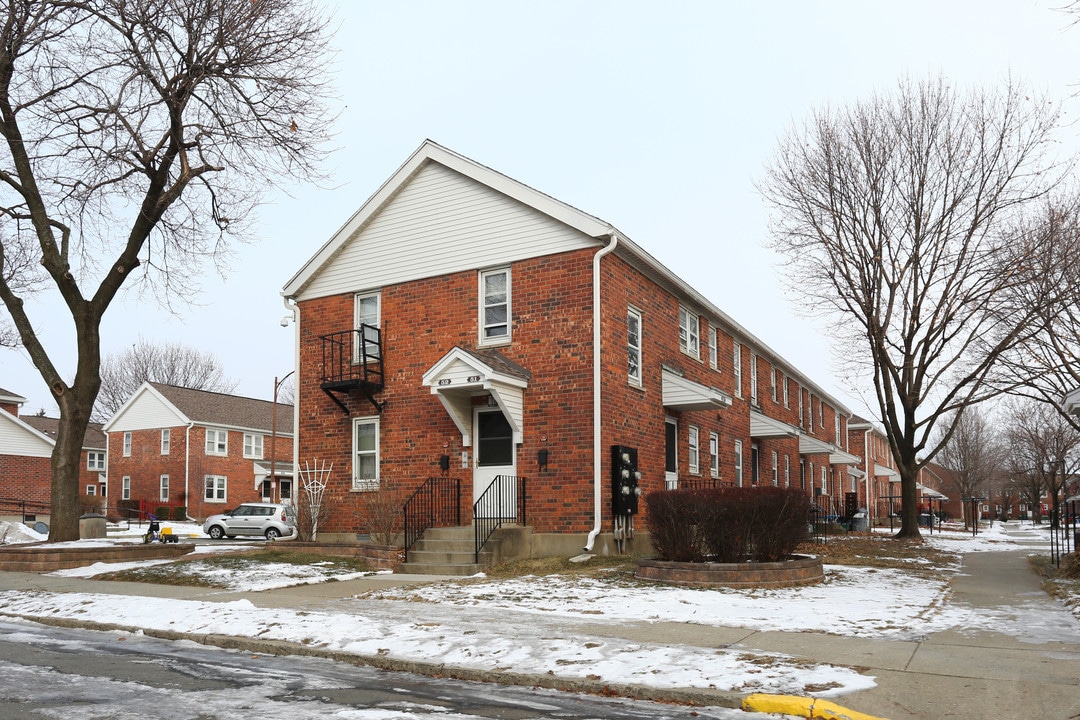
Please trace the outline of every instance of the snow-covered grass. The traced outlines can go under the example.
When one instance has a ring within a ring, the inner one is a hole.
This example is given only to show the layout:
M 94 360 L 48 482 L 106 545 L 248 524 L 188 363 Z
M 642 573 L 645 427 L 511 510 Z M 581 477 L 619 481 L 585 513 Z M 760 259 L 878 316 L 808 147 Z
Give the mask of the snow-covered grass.
M 957 563 L 936 561 L 933 574 L 913 566 L 826 565 L 826 581 L 818 586 L 774 589 L 689 589 L 647 584 L 617 570 L 583 575 L 533 575 L 513 577 L 478 577 L 374 590 L 324 606 L 292 613 L 256 606 L 258 598 L 214 602 L 212 591 L 199 601 L 90 593 L 0 592 L 0 604 L 8 614 L 92 619 L 99 622 L 189 633 L 218 633 L 287 641 L 334 651 L 454 665 L 497 672 L 537 673 L 661 687 L 715 688 L 729 691 L 840 695 L 873 685 L 873 679 L 848 668 L 816 664 L 775 653 L 749 653 L 720 641 L 688 643 L 630 641 L 601 629 L 607 625 L 651 627 L 663 622 L 698 628 L 703 638 L 731 627 L 759 630 L 818 632 L 863 638 L 914 640 L 936 631 L 993 629 L 1035 642 L 1051 639 L 1080 642 L 1080 623 L 1065 609 L 1015 617 L 1015 609 L 978 610 L 950 601 L 949 578 L 961 570 Z M 1023 549 L 1046 553 L 1044 530 L 1014 525 L 981 529 L 978 536 L 952 530 L 925 536 L 926 546 L 951 554 Z M 324 563 L 284 567 L 268 562 L 227 570 L 229 592 L 346 578 L 352 575 L 327 571 Z M 78 572 L 84 577 L 117 568 L 104 565 Z M 195 563 L 185 563 L 194 572 L 211 572 Z M 881 554 L 893 547 L 879 539 Z

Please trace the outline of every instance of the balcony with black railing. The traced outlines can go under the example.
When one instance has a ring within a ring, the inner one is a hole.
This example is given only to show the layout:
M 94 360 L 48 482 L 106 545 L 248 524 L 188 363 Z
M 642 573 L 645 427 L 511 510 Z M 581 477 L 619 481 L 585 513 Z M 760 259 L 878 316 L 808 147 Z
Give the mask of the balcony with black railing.
M 351 414 L 342 397 L 359 391 L 380 413 L 387 403 L 376 400 L 375 394 L 385 389 L 382 339 L 380 328 L 362 323 L 359 328 L 321 336 L 322 348 L 322 360 L 321 389 L 347 414 Z

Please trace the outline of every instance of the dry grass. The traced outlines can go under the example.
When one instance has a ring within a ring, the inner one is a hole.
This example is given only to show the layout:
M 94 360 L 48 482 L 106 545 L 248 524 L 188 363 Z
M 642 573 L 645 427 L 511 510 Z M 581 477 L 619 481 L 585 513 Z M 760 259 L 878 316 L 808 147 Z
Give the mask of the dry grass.
M 277 563 L 297 565 L 308 565 L 319 563 L 322 571 L 329 575 L 370 571 L 370 567 L 364 559 L 356 558 L 327 556 L 300 551 L 267 549 L 226 555 L 217 555 L 186 558 L 175 562 L 106 573 L 94 577 L 97 579 L 197 587 L 224 588 L 224 584 L 205 578 L 199 568 L 231 569 L 237 572 L 256 572 L 262 563 Z
M 485 572 L 489 578 L 508 578 L 526 576 L 561 575 L 585 577 L 623 572 L 632 573 L 636 570 L 636 557 L 627 555 L 603 556 L 597 555 L 583 562 L 571 562 L 569 558 L 559 557 L 526 558 L 502 563 Z
M 899 569 L 923 573 L 937 572 L 940 568 L 958 563 L 961 556 L 931 547 L 920 540 L 899 539 L 856 533 L 831 537 L 825 542 L 810 542 L 799 547 L 798 553 L 817 555 L 827 564 Z

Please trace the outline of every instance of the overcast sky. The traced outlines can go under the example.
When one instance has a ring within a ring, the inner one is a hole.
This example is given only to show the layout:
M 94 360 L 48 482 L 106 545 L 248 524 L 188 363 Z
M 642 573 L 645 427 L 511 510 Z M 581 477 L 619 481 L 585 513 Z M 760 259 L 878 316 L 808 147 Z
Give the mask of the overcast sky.
M 261 241 L 239 248 L 226 277 L 208 273 L 193 305 L 179 305 L 174 316 L 132 296 L 113 305 L 103 325 L 105 351 L 122 351 L 139 339 L 180 342 L 216 354 L 241 394 L 270 400 L 274 379 L 293 368 L 293 330 L 282 328 L 281 286 L 427 137 L 614 225 L 858 414 L 870 413 L 857 392 L 835 374 L 827 329 L 803 319 L 778 276 L 776 257 L 763 247 L 767 218 L 754 186 L 784 132 L 816 106 L 844 104 L 893 87 L 904 73 L 916 78 L 940 74 L 960 85 L 1001 84 L 1010 73 L 1076 111 L 1080 60 L 1080 29 L 1058 10 L 1068 0 L 916 0 L 903 3 L 778 1 L 767 3 L 590 1 L 340 3 L 335 44 L 341 49 L 335 76 L 344 105 L 332 158 L 333 189 L 300 187 L 272 196 L 260 213 Z M 25 352 L 0 350 L 0 386 L 28 398 L 23 413 L 57 408 Z M 70 319 L 40 304 L 32 309 L 54 359 L 75 354 Z M 1078 128 L 1066 132 L 1068 142 L 1075 143 Z

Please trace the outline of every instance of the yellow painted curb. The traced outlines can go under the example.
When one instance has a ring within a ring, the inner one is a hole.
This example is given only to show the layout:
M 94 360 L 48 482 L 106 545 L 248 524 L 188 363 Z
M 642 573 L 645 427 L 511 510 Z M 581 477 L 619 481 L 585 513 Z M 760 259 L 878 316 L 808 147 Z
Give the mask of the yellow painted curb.
M 784 695 L 752 694 L 743 700 L 742 709 L 746 711 L 782 714 L 804 717 L 813 720 L 885 720 L 880 718 L 847 709 L 828 701 L 807 697 Z

